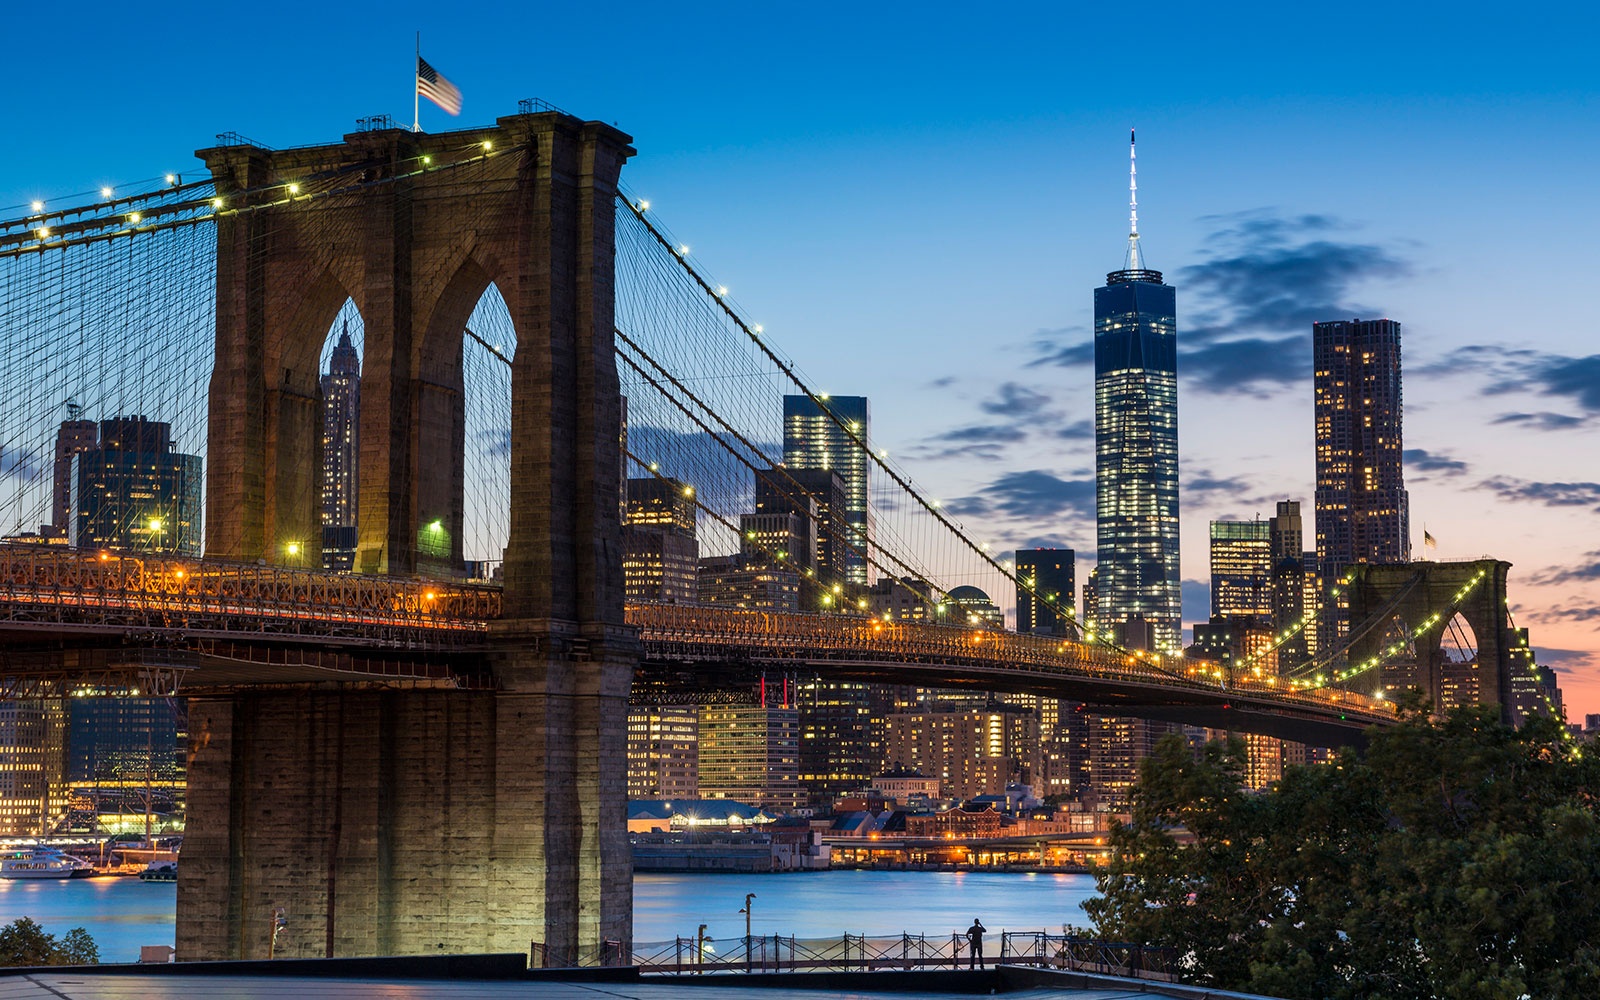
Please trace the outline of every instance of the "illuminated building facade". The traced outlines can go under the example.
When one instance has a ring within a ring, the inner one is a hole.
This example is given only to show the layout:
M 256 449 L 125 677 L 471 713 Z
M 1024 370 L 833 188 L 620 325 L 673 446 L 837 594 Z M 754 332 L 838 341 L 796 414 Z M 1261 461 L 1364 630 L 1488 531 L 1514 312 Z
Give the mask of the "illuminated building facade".
M 0 837 L 42 836 L 69 805 L 69 788 L 66 778 L 66 755 L 67 717 L 63 698 L 34 700 L 0 700 Z
M 625 599 L 632 601 L 690 604 L 697 602 L 699 550 L 695 534 L 696 514 L 692 489 L 676 479 L 652 477 L 627 479 L 623 534 L 623 562 Z
M 959 586 L 949 591 L 946 602 L 947 606 L 946 613 L 942 616 L 952 623 L 1004 630 L 1005 624 L 1004 613 L 982 589 L 971 586 Z
M 698 777 L 700 796 L 705 799 L 728 799 L 768 809 L 789 811 L 805 805 L 808 795 L 799 780 L 799 714 L 797 708 L 762 705 L 706 705 L 699 708 Z
M 1039 633 L 1062 636 L 1074 635 L 1073 619 L 1075 612 L 1075 552 L 1071 549 L 1020 549 L 1015 552 L 1016 574 L 1020 582 L 1016 594 L 1016 631 L 1023 633 Z
M 1179 559 L 1179 521 L 1175 288 L 1164 283 L 1161 272 L 1145 268 L 1140 249 L 1135 208 L 1132 214 L 1125 268 L 1108 273 L 1105 286 L 1095 289 L 1094 305 L 1098 627 L 1123 643 L 1137 645 L 1147 634 L 1152 649 L 1173 655 L 1180 651 L 1181 601 Z
M 832 470 L 842 479 L 845 503 L 842 535 L 842 582 L 864 586 L 869 582 L 867 556 L 873 533 L 869 502 L 870 462 L 867 452 L 870 428 L 870 409 L 867 397 L 852 396 L 824 397 L 820 405 L 806 395 L 784 396 L 784 463 L 790 470 Z
M 870 786 L 872 777 L 882 771 L 886 760 L 885 721 L 892 707 L 885 686 L 816 678 L 797 682 L 795 702 L 799 712 L 799 749 L 800 783 L 806 787 L 814 804 L 830 804 L 845 794 L 863 791 Z
M 795 612 L 801 610 L 801 578 L 798 573 L 773 564 L 767 559 L 751 559 L 739 554 L 725 556 L 706 557 L 698 561 L 697 582 L 697 602 L 708 606 Z
M 324 569 L 346 571 L 353 567 L 359 504 L 360 404 L 360 358 L 351 340 L 347 322 L 332 352 L 328 371 L 320 376 L 322 403 L 322 561 Z
M 1271 542 L 1269 521 L 1210 521 L 1211 616 L 1267 621 L 1271 616 Z
M 1283 641 L 1279 651 L 1279 661 L 1286 669 L 1298 666 L 1310 660 L 1317 650 L 1317 621 L 1320 604 L 1315 552 L 1305 552 L 1303 526 L 1299 502 L 1286 500 L 1277 502 L 1275 515 L 1269 520 L 1271 574 L 1269 594 L 1274 632 L 1291 634 Z
M 888 764 L 903 769 L 914 769 L 930 777 L 938 777 L 944 796 L 965 799 L 984 794 L 1003 794 L 1007 784 L 1035 782 L 1041 770 L 1039 718 L 1036 709 L 997 704 L 978 711 L 935 711 L 892 713 L 887 720 Z
M 1402 453 L 1401 323 L 1383 319 L 1319 322 L 1314 324 L 1316 478 L 1315 501 L 1316 552 L 1322 573 L 1331 580 L 1355 563 L 1402 563 L 1411 560 L 1407 493 L 1404 487 Z
M 75 452 L 71 458 L 68 536 L 71 546 L 198 556 L 201 550 L 201 514 L 202 458 L 174 451 L 169 424 L 132 416 L 100 421 L 97 446 Z
M 628 795 L 630 800 L 682 799 L 699 799 L 698 760 L 699 711 L 695 705 L 674 706 L 638 706 L 630 708 L 628 719 Z
M 1177 730 L 1172 724 L 1125 717 L 1096 715 L 1090 714 L 1086 729 L 1089 786 L 1084 796 L 1084 801 L 1118 811 L 1129 808 L 1132 787 L 1137 782 L 1139 761 L 1151 754 L 1160 738 Z

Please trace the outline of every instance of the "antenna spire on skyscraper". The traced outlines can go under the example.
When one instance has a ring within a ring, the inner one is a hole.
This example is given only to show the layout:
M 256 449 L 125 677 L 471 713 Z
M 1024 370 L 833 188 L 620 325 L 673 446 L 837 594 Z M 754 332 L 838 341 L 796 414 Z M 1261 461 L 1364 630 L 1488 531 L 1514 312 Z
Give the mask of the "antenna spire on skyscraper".
M 1135 131 L 1130 128 L 1130 225 L 1129 242 L 1125 264 L 1125 269 L 1131 271 L 1144 269 L 1139 243 L 1137 219 L 1137 193 Z

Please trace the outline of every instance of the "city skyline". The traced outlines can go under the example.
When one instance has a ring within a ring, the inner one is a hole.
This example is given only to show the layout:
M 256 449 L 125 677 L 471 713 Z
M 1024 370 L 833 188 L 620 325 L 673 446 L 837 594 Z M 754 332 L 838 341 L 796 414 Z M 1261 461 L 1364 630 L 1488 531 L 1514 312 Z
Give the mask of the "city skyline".
M 536 22 L 513 14 L 493 38 L 469 15 L 444 26 L 402 5 L 387 33 L 352 15 L 313 37 L 288 18 L 221 52 L 192 53 L 194 78 L 215 77 L 243 51 L 274 59 L 285 73 L 202 92 L 113 144 L 83 145 L 81 116 L 96 112 L 117 71 L 92 67 L 10 114 L 17 132 L 34 137 L 27 157 L 0 166 L 0 204 L 14 205 L 195 166 L 189 153 L 229 128 L 276 146 L 335 138 L 375 110 L 405 117 L 414 19 L 422 22 L 424 55 L 465 92 L 462 119 L 424 110 L 426 130 L 488 120 L 531 95 L 629 130 L 640 152 L 623 173 L 822 388 L 874 399 L 874 439 L 1005 549 L 1054 545 L 1092 554 L 1092 458 L 1083 434 L 1092 414 L 1084 284 L 1096 282 L 1123 227 L 1121 142 L 1130 123 L 1142 132 L 1146 242 L 1185 294 L 1179 315 L 1183 574 L 1190 600 L 1185 622 L 1204 619 L 1207 522 L 1269 513 L 1280 498 L 1313 503 L 1311 322 L 1390 317 L 1406 324 L 1406 482 L 1418 551 L 1424 526 L 1439 541 L 1438 558 L 1491 554 L 1512 561 L 1512 610 L 1562 677 L 1573 719 L 1600 708 L 1600 556 L 1597 416 L 1591 320 L 1567 296 L 1533 295 L 1528 289 L 1582 286 L 1595 254 L 1582 238 L 1600 212 L 1595 193 L 1580 181 L 1600 142 L 1582 123 L 1596 96 L 1579 43 L 1583 25 L 1526 19 L 1501 31 L 1398 12 L 1375 34 L 1357 17 L 1292 50 L 1254 16 L 1224 14 L 1213 27 L 1176 7 L 1150 32 L 1142 97 L 1119 85 L 1118 54 L 1084 44 L 1045 59 L 1042 39 L 1094 33 L 1049 30 L 1068 15 L 1040 10 L 1028 39 L 985 26 L 960 39 L 967 72 L 947 73 L 936 56 L 959 48 L 949 21 L 871 13 L 851 37 L 752 16 L 713 28 L 715 49 L 770 52 L 766 70 L 730 86 L 728 64 L 679 67 L 681 88 L 649 87 L 644 66 L 597 74 L 563 50 L 531 69 L 507 54 Z M 661 46 L 700 51 L 703 23 L 674 23 L 639 6 L 618 19 L 646 23 Z M 1315 67 L 1348 50 L 1396 68 L 1383 74 L 1326 74 Z M 1198 65 L 1184 53 L 1218 38 L 1245 58 Z M 116 18 L 83 15 L 90 38 L 114 39 Z M 818 55 L 803 71 L 780 57 L 810 44 Z M 552 32 L 575 39 L 581 25 L 555 13 Z M 817 68 L 842 78 L 819 86 Z

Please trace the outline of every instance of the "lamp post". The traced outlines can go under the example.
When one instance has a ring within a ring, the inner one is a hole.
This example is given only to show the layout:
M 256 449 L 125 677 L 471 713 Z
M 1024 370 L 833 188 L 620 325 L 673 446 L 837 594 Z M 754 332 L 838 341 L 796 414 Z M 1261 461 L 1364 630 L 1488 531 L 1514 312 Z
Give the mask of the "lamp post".
M 739 912 L 746 917 L 746 933 L 745 938 L 747 971 L 751 971 L 753 964 L 751 915 L 752 907 L 752 900 L 757 897 L 755 893 L 747 893 L 745 899 L 745 905 Z

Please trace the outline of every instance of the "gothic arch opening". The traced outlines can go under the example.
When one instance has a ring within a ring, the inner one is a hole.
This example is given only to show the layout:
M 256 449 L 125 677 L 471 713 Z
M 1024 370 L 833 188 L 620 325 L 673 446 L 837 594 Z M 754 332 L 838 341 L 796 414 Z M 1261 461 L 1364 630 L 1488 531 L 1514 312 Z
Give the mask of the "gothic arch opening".
M 465 327 L 461 352 L 464 411 L 463 511 L 461 549 L 468 579 L 500 580 L 510 527 L 511 380 L 518 339 L 511 316 L 498 287 L 492 281 L 483 293 Z
M 365 324 L 354 300 L 347 298 L 329 327 L 320 350 L 318 392 L 321 417 L 321 457 L 319 469 L 319 487 L 321 568 L 335 571 L 350 571 L 354 564 L 358 540 L 360 485 L 360 429 L 362 364 L 365 347 Z
M 1475 630 L 1465 616 L 1458 612 L 1453 614 L 1440 632 L 1437 656 L 1439 687 L 1437 711 L 1446 711 L 1459 706 L 1479 703 L 1484 700 L 1485 689 L 1479 662 L 1478 650 L 1479 644 Z

